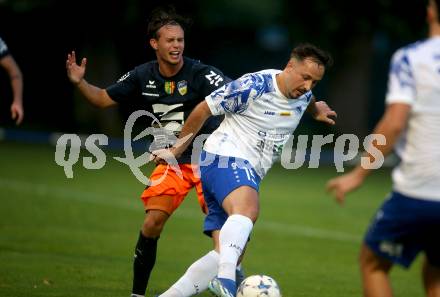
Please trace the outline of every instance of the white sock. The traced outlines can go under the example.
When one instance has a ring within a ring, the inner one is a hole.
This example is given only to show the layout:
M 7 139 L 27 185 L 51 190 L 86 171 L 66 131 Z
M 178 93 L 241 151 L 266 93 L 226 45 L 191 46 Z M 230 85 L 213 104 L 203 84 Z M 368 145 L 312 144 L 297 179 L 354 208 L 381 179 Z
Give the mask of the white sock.
M 182 277 L 165 292 L 158 297 L 186 297 L 194 295 L 199 293 L 207 289 L 210 281 L 216 276 L 218 269 L 219 254 L 215 251 L 210 251 L 210 252 L 195 262 L 190 266 Z
M 251 231 L 252 231 L 253 225 L 252 220 L 245 216 L 236 214 L 228 217 L 228 218 L 220 231 L 219 239 L 220 243 L 220 254 L 218 276 L 220 278 L 226 278 L 235 281 L 237 262 L 246 244 Z

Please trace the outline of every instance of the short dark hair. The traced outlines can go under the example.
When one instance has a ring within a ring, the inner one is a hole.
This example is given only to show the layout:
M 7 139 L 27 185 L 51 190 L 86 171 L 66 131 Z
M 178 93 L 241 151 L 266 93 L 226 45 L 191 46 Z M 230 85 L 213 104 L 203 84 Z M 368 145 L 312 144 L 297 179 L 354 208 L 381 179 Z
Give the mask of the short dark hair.
M 176 25 L 181 27 L 184 31 L 190 26 L 192 22 L 190 19 L 180 15 L 177 13 L 175 7 L 171 5 L 166 6 L 161 6 L 156 8 L 151 12 L 148 23 L 147 30 L 148 37 L 157 39 L 159 37 L 157 34 L 160 28 L 167 25 Z
M 302 61 L 306 59 L 311 59 L 315 62 L 326 67 L 330 67 L 333 63 L 333 59 L 329 53 L 321 49 L 316 46 L 309 43 L 301 43 L 294 48 L 291 53 L 290 57 Z

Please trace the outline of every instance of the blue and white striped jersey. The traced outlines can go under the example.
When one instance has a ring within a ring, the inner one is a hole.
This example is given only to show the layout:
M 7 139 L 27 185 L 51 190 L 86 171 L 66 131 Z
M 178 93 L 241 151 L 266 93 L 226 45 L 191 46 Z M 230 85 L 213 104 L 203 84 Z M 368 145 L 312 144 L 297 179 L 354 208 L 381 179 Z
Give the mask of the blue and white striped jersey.
M 440 201 L 440 37 L 436 36 L 410 45 L 400 49 L 394 54 L 391 62 L 386 100 L 387 104 L 402 103 L 411 105 L 411 111 L 406 130 L 401 137 L 396 147 L 396 151 L 401 158 L 401 163 L 393 170 L 393 181 L 395 190 L 412 197 Z
M 286 98 L 280 91 L 277 85 L 276 76 L 281 70 L 264 70 L 256 73 L 246 74 L 238 79 L 227 84 L 209 95 L 205 99 L 213 115 L 225 114 L 225 118 L 219 127 L 210 135 L 205 144 L 204 149 L 211 153 L 224 156 L 238 157 L 249 161 L 262 179 L 276 160 L 280 157 L 283 147 L 296 128 L 312 97 L 312 93 L 308 92 L 296 99 Z

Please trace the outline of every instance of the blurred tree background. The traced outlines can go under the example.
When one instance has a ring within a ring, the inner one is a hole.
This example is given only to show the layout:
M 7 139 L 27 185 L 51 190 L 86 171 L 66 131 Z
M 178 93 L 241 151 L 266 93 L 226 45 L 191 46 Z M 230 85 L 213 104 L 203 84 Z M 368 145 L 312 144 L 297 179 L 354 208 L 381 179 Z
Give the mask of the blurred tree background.
M 299 133 L 352 133 L 362 136 L 368 134 L 383 112 L 389 61 L 392 52 L 399 47 L 426 37 L 424 1 L 396 1 L 387 0 L 355 1 L 343 0 L 339 1 L 317 0 L 310 1 L 276 0 L 207 0 L 183 1 L 110 0 L 104 1 L 83 0 L 71 1 L 41 0 L 0 0 L 0 35 L 8 45 L 24 74 L 25 121 L 19 129 L 47 131 L 91 133 L 105 133 L 111 136 L 122 136 L 124 121 L 132 109 L 125 106 L 102 111 L 93 107 L 77 93 L 68 81 L 65 71 L 66 54 L 75 49 L 78 57 L 88 57 L 86 79 L 97 86 L 106 87 L 135 66 L 155 58 L 153 51 L 149 48 L 146 32 L 147 16 L 156 5 L 174 4 L 179 12 L 193 19 L 194 24 L 186 34 L 186 44 L 185 55 L 215 66 L 233 79 L 245 73 L 268 68 L 282 69 L 288 58 L 291 48 L 299 42 L 311 42 L 331 52 L 336 62 L 314 92 L 317 97 L 326 100 L 339 114 L 338 125 L 333 128 L 323 127 L 306 117 Z M 9 115 L 10 89 L 6 74 L 0 70 L 0 127 L 14 127 Z

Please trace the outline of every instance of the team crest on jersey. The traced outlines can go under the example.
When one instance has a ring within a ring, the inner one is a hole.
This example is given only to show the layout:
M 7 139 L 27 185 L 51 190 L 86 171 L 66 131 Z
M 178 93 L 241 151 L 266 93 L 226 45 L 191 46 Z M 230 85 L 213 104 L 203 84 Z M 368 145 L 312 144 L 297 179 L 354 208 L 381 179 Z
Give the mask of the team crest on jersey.
M 187 81 L 185 80 L 181 81 L 180 80 L 177 84 L 178 91 L 182 96 L 186 94 L 187 92 Z
M 174 93 L 175 87 L 175 82 L 173 81 L 166 81 L 164 87 L 166 93 L 170 95 Z

